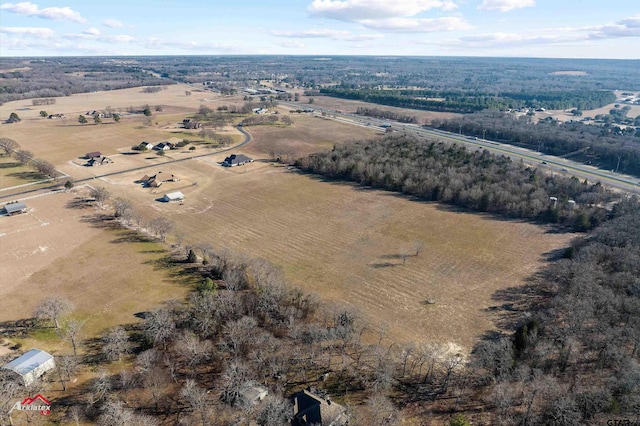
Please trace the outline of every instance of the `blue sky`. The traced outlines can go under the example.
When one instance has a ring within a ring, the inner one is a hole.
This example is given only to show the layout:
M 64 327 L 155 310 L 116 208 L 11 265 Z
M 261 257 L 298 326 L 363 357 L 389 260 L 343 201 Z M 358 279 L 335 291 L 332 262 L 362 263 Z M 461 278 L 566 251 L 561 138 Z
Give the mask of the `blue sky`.
M 0 56 L 172 55 L 267 54 L 312 55 L 390 55 L 497 56 L 640 59 L 640 0 L 617 0 L 611 3 L 600 0 L 242 0 L 128 0 L 88 1 L 66 0 L 0 2 Z

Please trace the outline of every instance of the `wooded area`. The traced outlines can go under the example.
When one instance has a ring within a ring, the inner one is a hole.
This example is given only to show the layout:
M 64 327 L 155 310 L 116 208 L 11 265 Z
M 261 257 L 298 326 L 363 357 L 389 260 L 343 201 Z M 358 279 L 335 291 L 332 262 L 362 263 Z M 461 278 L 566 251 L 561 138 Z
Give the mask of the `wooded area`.
M 508 157 L 493 155 L 486 151 L 470 151 L 462 146 L 420 140 L 405 136 L 390 135 L 381 140 L 336 146 L 332 151 L 313 155 L 296 161 L 297 166 L 304 170 L 332 178 L 353 181 L 365 186 L 371 186 L 404 193 L 425 200 L 442 202 L 480 211 L 497 213 L 510 217 L 523 218 L 567 225 L 582 231 L 593 228 L 606 219 L 607 213 L 603 205 L 620 197 L 607 191 L 599 184 L 591 185 L 577 179 L 547 174 L 535 168 L 512 162 Z

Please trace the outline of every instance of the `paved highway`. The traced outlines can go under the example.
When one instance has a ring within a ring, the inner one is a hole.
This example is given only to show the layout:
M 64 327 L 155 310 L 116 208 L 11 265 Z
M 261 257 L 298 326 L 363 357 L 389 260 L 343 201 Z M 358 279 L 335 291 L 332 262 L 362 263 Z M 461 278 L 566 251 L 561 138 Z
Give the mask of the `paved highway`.
M 478 149 L 485 149 L 495 154 L 507 156 L 515 160 L 553 172 L 564 174 L 568 176 L 575 176 L 581 180 L 586 179 L 591 182 L 600 182 L 605 186 L 629 192 L 640 194 L 640 178 L 607 171 L 562 158 L 543 154 L 523 148 L 484 139 L 480 139 L 443 131 L 421 127 L 417 125 L 408 124 L 344 113 L 316 107 L 312 105 L 304 105 L 287 102 L 280 102 L 295 109 L 312 108 L 321 114 L 324 112 L 326 117 L 354 125 L 370 127 L 382 132 L 386 130 L 383 125 L 392 124 L 394 130 L 418 137 L 439 140 L 439 141 L 462 144 L 468 147 Z

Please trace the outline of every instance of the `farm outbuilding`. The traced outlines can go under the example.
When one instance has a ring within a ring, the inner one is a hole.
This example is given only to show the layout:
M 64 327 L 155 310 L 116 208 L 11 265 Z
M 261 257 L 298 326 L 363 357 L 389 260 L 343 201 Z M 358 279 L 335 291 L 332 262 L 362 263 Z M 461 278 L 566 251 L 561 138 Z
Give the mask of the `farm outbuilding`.
M 237 154 L 232 154 L 223 161 L 222 165 L 228 167 L 230 167 L 242 165 L 246 163 L 253 162 L 253 159 L 252 159 L 247 156 L 242 154 L 236 155 Z
M 174 192 L 166 194 L 161 198 L 162 201 L 167 202 L 174 202 L 183 201 L 184 199 L 184 195 L 179 191 L 175 192 Z
M 20 202 L 15 202 L 17 203 L 10 203 L 6 205 L 5 206 L 5 210 L 8 215 L 15 215 L 24 213 L 27 211 L 27 207 L 24 203 Z
M 39 377 L 48 371 L 55 368 L 55 361 L 52 355 L 42 350 L 37 349 L 33 349 L 7 364 L 2 368 L 12 371 L 19 376 L 25 385 L 27 386 L 34 382 Z

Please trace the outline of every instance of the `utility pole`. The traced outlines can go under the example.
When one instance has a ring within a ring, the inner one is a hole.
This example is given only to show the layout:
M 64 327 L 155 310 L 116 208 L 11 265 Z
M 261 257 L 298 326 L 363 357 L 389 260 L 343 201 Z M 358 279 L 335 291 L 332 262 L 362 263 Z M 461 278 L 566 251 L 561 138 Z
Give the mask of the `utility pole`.
M 618 156 L 618 160 L 616 168 L 616 174 L 618 171 L 619 167 L 621 159 L 621 158 L 622 157 Z

